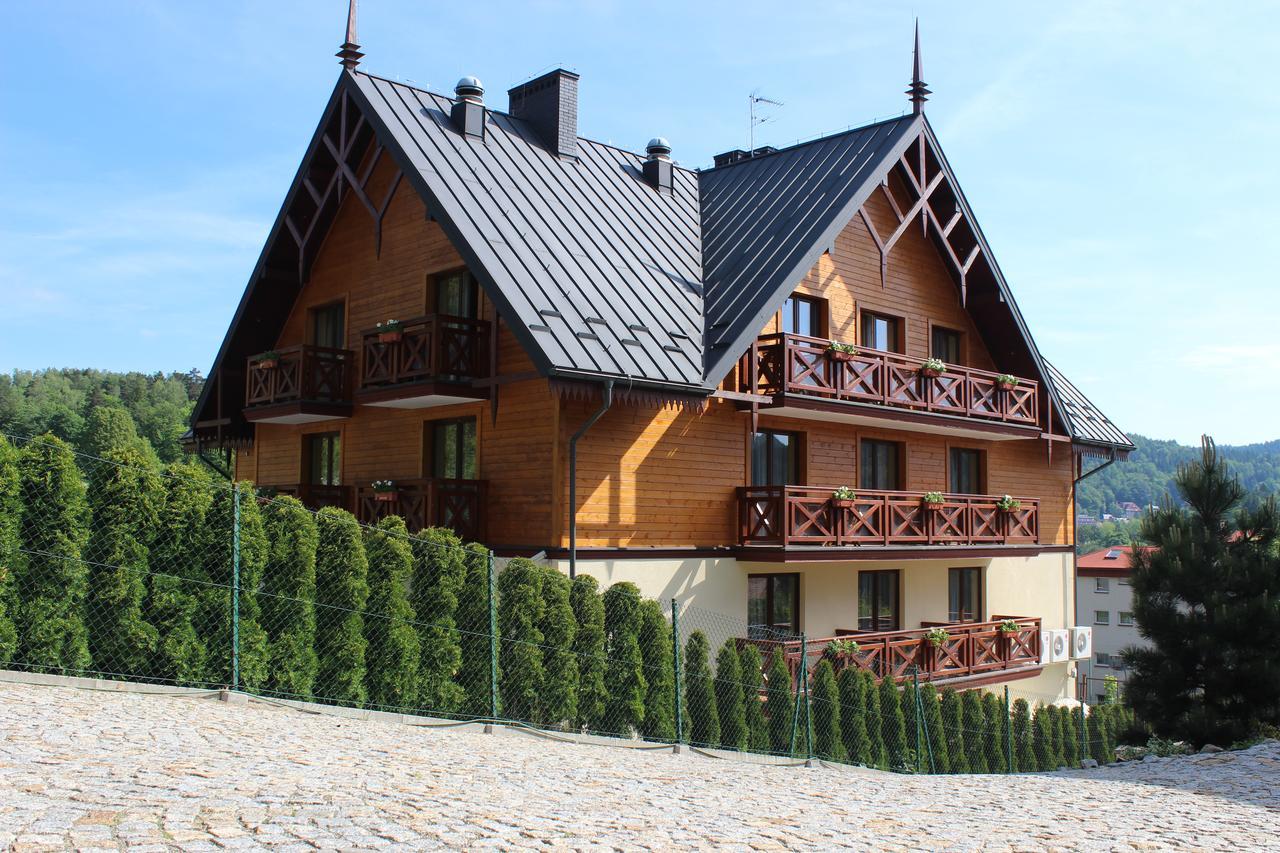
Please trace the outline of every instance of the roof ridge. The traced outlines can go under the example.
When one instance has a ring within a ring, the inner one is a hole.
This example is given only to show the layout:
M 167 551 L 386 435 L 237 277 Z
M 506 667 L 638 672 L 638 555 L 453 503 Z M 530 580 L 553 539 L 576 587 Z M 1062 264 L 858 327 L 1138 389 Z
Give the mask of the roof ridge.
M 758 162 L 769 157 L 793 151 L 806 146 L 835 139 L 841 136 L 859 133 L 879 126 L 907 120 L 912 120 L 916 117 L 911 114 L 905 114 L 876 121 L 862 125 L 848 127 L 842 130 L 818 135 L 760 155 L 742 159 L 734 162 L 697 171 L 701 174 L 724 170 L 747 163 Z

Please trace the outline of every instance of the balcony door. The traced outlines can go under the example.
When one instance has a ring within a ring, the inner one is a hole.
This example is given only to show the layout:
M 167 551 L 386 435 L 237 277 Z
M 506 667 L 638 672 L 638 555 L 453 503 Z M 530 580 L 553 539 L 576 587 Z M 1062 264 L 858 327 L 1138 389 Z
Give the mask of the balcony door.
M 343 302 L 338 302 L 311 309 L 310 314 L 310 342 L 314 346 L 337 349 L 344 349 L 346 345 L 345 336 L 345 306 Z
M 977 622 L 982 620 L 982 610 L 981 569 L 975 567 L 949 568 L 949 609 L 948 618 L 951 623 Z
M 476 418 L 470 417 L 428 422 L 426 432 L 428 451 L 426 458 L 430 460 L 428 474 L 431 478 L 453 480 L 472 480 L 477 478 L 477 465 Z
M 794 295 L 785 301 L 780 311 L 779 322 L 780 331 L 787 334 L 793 334 L 810 337 L 824 337 L 825 322 L 824 301 L 816 298 Z
M 859 488 L 878 491 L 901 491 L 905 485 L 904 468 L 905 456 L 904 446 L 898 442 L 870 439 L 862 439 L 859 443 Z
M 305 483 L 310 486 L 341 486 L 341 435 L 336 432 L 322 433 L 304 435 L 304 474 Z
M 899 570 L 878 570 L 874 571 L 859 571 L 858 576 L 858 628 L 862 631 L 879 632 L 900 630 L 900 601 L 899 597 L 900 575 Z
M 801 484 L 800 455 L 801 438 L 799 434 L 766 429 L 753 434 L 751 440 L 751 483 L 755 486 L 783 486 Z
M 955 330 L 939 326 L 933 326 L 931 333 L 931 356 L 940 360 L 949 365 L 962 365 L 962 338 L 961 333 Z
M 795 573 L 750 575 L 748 579 L 748 636 L 754 639 L 787 639 L 799 632 L 799 604 L 800 600 L 799 575 Z
M 449 272 L 435 277 L 435 299 L 434 312 L 439 314 L 475 320 L 478 314 L 478 291 L 475 279 L 466 269 Z
M 985 490 L 984 463 L 984 453 L 980 450 L 968 448 L 953 448 L 949 449 L 949 466 L 948 489 L 951 493 L 975 495 L 983 494 Z

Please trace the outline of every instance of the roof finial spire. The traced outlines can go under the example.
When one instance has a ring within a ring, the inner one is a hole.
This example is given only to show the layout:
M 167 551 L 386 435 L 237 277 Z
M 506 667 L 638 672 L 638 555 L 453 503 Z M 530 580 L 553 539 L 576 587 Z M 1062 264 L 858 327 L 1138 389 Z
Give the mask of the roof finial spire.
M 912 104 L 912 113 L 918 115 L 924 112 L 924 102 L 928 100 L 928 95 L 932 93 L 926 86 L 922 79 L 922 71 L 920 49 L 919 24 L 918 17 L 915 22 L 915 34 L 913 56 L 913 70 L 912 83 L 906 92 Z
M 360 50 L 360 46 L 357 42 L 357 0 L 349 0 L 349 6 L 345 40 L 340 49 L 335 55 L 339 57 L 343 67 L 349 70 L 355 70 L 364 54 Z

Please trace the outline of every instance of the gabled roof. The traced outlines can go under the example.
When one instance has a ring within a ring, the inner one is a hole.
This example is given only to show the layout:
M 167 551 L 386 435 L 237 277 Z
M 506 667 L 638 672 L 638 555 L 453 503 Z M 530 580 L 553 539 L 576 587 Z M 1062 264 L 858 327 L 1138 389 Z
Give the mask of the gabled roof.
M 776 309 L 777 294 L 783 289 L 788 293 L 828 248 L 917 134 L 920 119 L 906 115 L 700 173 L 708 362 L 706 377 L 716 383 Z
M 1055 367 L 1047 361 L 1044 361 L 1071 438 L 1075 443 L 1116 450 L 1126 454 L 1134 449 L 1133 442 Z

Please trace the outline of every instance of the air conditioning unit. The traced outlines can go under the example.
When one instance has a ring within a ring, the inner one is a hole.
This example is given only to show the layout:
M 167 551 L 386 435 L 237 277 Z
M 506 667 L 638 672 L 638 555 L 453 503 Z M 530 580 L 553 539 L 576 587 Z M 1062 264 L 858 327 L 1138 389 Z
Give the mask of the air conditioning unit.
M 1092 655 L 1092 628 L 1087 626 L 1075 626 L 1070 629 L 1070 657 L 1074 660 L 1089 659 Z
M 1070 639 L 1069 632 L 1065 629 L 1056 629 L 1041 631 L 1041 665 L 1067 661 L 1070 655 Z

